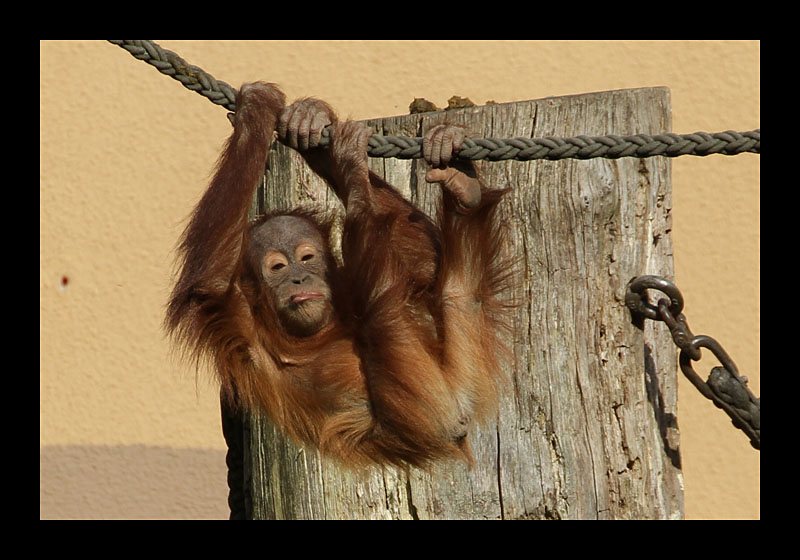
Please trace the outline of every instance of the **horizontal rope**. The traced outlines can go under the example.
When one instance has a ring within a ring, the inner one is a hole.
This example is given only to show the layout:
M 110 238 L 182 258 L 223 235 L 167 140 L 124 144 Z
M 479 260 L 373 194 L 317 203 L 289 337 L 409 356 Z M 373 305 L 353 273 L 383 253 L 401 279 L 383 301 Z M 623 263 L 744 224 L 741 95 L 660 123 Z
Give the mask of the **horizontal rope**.
M 745 132 L 730 131 L 710 134 L 703 132 L 682 135 L 670 133 L 658 135 L 641 134 L 626 136 L 609 135 L 592 137 L 583 135 L 569 138 L 554 137 L 506 139 L 490 138 L 464 139 L 457 156 L 464 159 L 497 161 L 508 160 L 527 161 L 540 159 L 555 160 L 570 158 L 582 159 L 601 158 L 615 159 L 625 157 L 645 158 L 654 156 L 675 157 L 683 155 L 705 156 L 714 154 L 735 155 L 746 152 L 760 153 L 760 130 Z M 416 138 L 373 135 L 369 141 L 368 154 L 372 157 L 394 157 L 402 159 L 421 158 L 422 138 Z
M 552 137 L 504 139 L 490 138 L 465 139 L 457 156 L 465 159 L 498 161 L 509 160 L 526 161 L 544 159 L 550 160 L 635 157 L 644 158 L 657 156 L 674 157 L 685 155 L 706 156 L 714 154 L 733 155 L 744 153 L 760 153 L 760 128 L 754 131 L 680 134 L 667 133 L 656 135 L 643 134 L 624 136 L 614 135 L 600 136 Z M 108 40 L 123 48 L 136 58 L 144 61 L 196 92 L 231 111 L 235 111 L 237 90 L 225 82 L 219 81 L 198 67 L 189 64 L 176 54 L 148 40 Z M 368 156 L 378 158 L 416 159 L 422 157 L 422 138 L 374 135 L 369 139 Z M 323 131 L 322 146 L 329 142 L 328 128 Z

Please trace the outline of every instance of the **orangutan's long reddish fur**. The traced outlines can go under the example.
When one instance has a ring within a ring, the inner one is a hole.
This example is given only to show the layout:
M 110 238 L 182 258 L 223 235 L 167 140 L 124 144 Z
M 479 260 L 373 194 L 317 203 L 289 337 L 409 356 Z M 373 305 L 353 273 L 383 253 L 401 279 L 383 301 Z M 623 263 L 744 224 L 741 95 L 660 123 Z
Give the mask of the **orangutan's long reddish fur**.
M 257 83 L 241 88 L 233 132 L 222 153 L 212 182 L 195 210 L 180 244 L 181 270 L 168 306 L 166 326 L 180 345 L 196 359 L 210 359 L 218 375 L 223 395 L 243 409 L 257 407 L 300 444 L 309 444 L 351 465 L 374 463 L 423 466 L 440 457 L 470 453 L 465 436 L 467 423 L 486 416 L 495 408 L 506 306 L 501 295 L 509 277 L 509 268 L 503 258 L 503 237 L 496 221 L 497 205 L 505 191 L 483 189 L 480 206 L 466 214 L 456 211 L 454 199 L 446 191 L 438 226 L 400 197 L 392 187 L 365 168 L 365 153 L 357 153 L 352 126 L 336 124 L 326 176 L 347 207 L 342 253 L 344 265 L 331 279 L 336 317 L 328 327 L 307 338 L 294 338 L 283 332 L 267 293 L 246 259 L 248 238 L 247 212 L 264 167 L 284 97 L 273 85 Z M 321 161 L 308 156 L 309 162 L 319 171 Z

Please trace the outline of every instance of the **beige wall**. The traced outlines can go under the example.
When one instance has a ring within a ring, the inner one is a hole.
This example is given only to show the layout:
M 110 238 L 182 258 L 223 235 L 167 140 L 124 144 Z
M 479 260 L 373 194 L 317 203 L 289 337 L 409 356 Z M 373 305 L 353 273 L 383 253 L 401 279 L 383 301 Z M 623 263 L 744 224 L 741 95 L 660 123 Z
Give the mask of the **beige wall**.
M 44 41 L 40 46 L 40 511 L 42 518 L 222 518 L 227 516 L 224 453 L 216 391 L 209 382 L 172 358 L 160 326 L 173 268 L 173 249 L 185 218 L 204 189 L 219 149 L 231 129 L 223 110 L 121 49 L 103 41 Z M 233 86 L 259 78 L 280 83 L 290 99 L 312 94 L 330 101 L 342 115 L 358 119 L 403 114 L 414 97 L 424 97 L 442 106 L 451 95 L 504 102 L 612 89 L 662 85 L 671 88 L 674 132 L 749 130 L 760 127 L 760 42 L 431 42 L 256 42 L 160 40 L 159 44 Z M 673 159 L 675 277 L 686 298 L 686 313 L 694 333 L 716 337 L 734 358 L 756 394 L 760 396 L 760 155 Z M 679 414 L 687 518 L 760 518 L 760 456 L 728 420 L 680 377 Z M 716 363 L 707 356 L 697 367 L 704 374 Z

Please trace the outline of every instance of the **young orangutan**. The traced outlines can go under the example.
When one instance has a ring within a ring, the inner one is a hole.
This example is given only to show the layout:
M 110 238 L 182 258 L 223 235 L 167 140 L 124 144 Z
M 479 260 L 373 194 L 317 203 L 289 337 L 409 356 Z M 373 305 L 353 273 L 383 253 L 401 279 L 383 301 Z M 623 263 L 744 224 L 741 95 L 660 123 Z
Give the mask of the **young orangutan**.
M 225 398 L 235 407 L 260 409 L 289 436 L 352 465 L 383 464 L 423 466 L 436 459 L 459 454 L 470 456 L 466 435 L 471 423 L 494 409 L 499 378 L 505 305 L 501 294 L 510 276 L 508 263 L 502 258 L 504 238 L 495 217 L 504 191 L 485 189 L 472 171 L 446 167 L 465 135 L 461 129 L 441 124 L 425 134 L 424 156 L 435 168 L 428 172 L 427 181 L 441 183 L 445 192 L 438 226 L 368 169 L 366 148 L 372 130 L 357 122 L 339 122 L 330 107 L 320 100 L 306 99 L 284 108 L 284 95 L 272 84 L 254 83 L 241 87 L 232 132 L 210 185 L 195 211 L 180 243 L 182 267 L 167 309 L 167 326 L 179 343 L 197 357 L 212 360 Z M 342 242 L 343 267 L 338 267 L 328 246 L 328 225 L 306 211 L 270 214 L 249 225 L 246 216 L 275 131 L 283 141 L 301 152 L 313 169 L 328 181 L 347 209 Z M 332 124 L 330 149 L 317 148 L 322 128 Z

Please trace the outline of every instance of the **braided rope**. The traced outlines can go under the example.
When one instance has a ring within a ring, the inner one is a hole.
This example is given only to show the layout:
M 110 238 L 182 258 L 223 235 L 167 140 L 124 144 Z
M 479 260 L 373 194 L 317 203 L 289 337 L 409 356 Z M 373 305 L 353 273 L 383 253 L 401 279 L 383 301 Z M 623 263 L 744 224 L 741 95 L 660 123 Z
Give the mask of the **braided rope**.
M 730 131 L 715 133 L 696 132 L 691 134 L 633 135 L 623 137 L 615 135 L 591 137 L 583 136 L 568 138 L 553 137 L 504 139 L 492 138 L 465 139 L 457 155 L 464 159 L 497 161 L 508 160 L 527 161 L 540 159 L 557 160 L 569 158 L 588 159 L 599 157 L 613 159 L 624 157 L 646 158 L 656 156 L 675 157 L 683 155 L 705 156 L 713 154 L 734 155 L 747 152 L 760 153 L 760 129 L 747 132 Z M 371 157 L 394 157 L 402 159 L 421 158 L 422 138 L 416 138 L 374 135 L 370 138 L 368 152 Z M 326 130 L 320 145 L 328 143 Z
M 733 155 L 744 153 L 760 153 L 760 129 L 744 132 L 729 131 L 714 133 L 699 132 L 688 134 L 635 135 L 581 136 L 569 138 L 554 137 L 505 139 L 489 138 L 465 139 L 457 156 L 465 159 L 498 161 L 507 160 L 527 161 L 542 159 L 548 160 L 634 157 L 643 158 L 656 156 L 673 157 L 685 155 L 705 156 L 714 154 Z M 187 88 L 201 94 L 216 104 L 235 112 L 237 90 L 225 82 L 219 81 L 198 67 L 189 64 L 176 54 L 148 40 L 108 40 L 123 48 L 136 58 L 151 64 L 161 72 L 179 81 Z M 416 159 L 422 157 L 422 138 L 374 135 L 369 140 L 368 156 L 378 158 Z M 329 142 L 328 128 L 323 131 L 321 146 Z
M 198 67 L 189 64 L 174 52 L 162 48 L 154 42 L 147 40 L 108 40 L 111 44 L 116 44 L 127 51 L 136 58 L 144 61 L 158 69 L 162 73 L 182 83 L 185 87 L 202 95 L 217 105 L 221 105 L 231 111 L 235 111 L 237 90 L 225 82 L 219 81 Z

